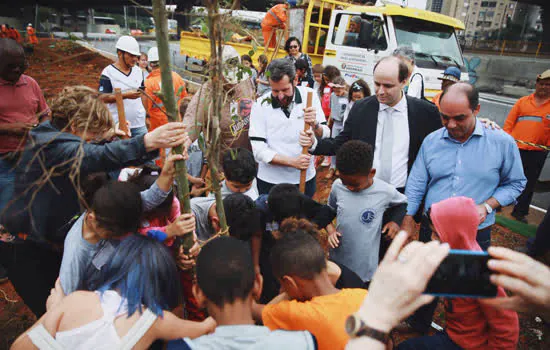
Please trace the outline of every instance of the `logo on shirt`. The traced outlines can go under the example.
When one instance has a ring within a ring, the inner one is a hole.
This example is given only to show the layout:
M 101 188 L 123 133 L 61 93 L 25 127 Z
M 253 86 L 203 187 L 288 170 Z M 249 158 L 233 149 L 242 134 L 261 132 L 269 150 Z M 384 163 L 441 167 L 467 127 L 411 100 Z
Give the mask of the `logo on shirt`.
M 366 224 L 370 224 L 375 218 L 375 211 L 372 209 L 365 209 L 361 214 L 360 219 L 362 223 Z
M 231 118 L 233 122 L 230 127 L 231 134 L 235 137 L 239 137 L 243 130 L 245 130 L 249 123 L 250 116 L 253 103 L 253 100 L 249 98 L 242 98 L 232 103 L 230 108 Z

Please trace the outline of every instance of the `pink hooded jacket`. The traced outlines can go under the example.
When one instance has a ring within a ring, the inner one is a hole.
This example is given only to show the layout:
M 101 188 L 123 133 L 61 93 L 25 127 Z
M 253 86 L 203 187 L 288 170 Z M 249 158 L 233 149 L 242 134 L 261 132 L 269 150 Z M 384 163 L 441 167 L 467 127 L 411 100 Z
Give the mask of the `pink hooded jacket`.
M 465 349 L 516 349 L 519 336 L 519 324 L 517 312 L 498 309 L 485 305 L 477 299 L 457 298 L 446 300 L 446 331 L 449 336 L 456 344 Z M 479 215 L 477 211 L 475 202 L 470 198 L 462 197 L 453 197 L 432 205 L 431 210 L 431 219 L 441 241 L 449 243 L 451 249 L 460 249 L 480 251 L 482 250 L 478 244 L 476 238 L 479 222 Z M 497 296 L 506 296 L 505 291 L 499 286 Z

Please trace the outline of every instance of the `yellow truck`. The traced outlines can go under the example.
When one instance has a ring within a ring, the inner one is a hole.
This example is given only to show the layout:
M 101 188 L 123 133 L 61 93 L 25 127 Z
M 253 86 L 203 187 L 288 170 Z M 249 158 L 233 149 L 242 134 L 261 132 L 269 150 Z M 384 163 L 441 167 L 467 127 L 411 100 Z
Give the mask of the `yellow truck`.
M 439 92 L 441 84 L 438 79 L 446 68 L 451 65 L 459 67 L 462 72 L 462 80 L 468 80 L 467 72 L 455 31 L 464 30 L 464 25 L 461 21 L 451 17 L 428 11 L 389 4 L 378 6 L 358 6 L 346 2 L 333 0 L 312 0 L 289 10 L 286 37 L 295 36 L 301 39 L 304 51 L 311 57 L 313 64 L 333 65 L 339 68 L 346 80 L 350 83 L 360 78 L 366 80 L 372 89 L 372 71 L 374 63 L 382 57 L 390 55 L 398 46 L 410 46 L 415 50 L 416 64 L 424 78 L 426 96 L 430 97 Z M 202 64 L 208 59 L 210 50 L 209 39 L 200 35 L 197 31 L 193 32 L 182 31 L 180 43 L 180 53 L 186 57 L 190 67 L 194 63 Z M 351 35 L 349 28 L 352 16 L 361 16 L 361 23 L 370 30 L 360 31 L 356 40 L 348 40 Z M 261 46 L 257 46 L 255 57 L 264 52 L 269 57 L 281 58 L 288 54 L 281 48 L 273 55 L 274 49 L 265 49 Z M 256 46 L 249 42 L 228 42 L 241 54 L 247 54 Z

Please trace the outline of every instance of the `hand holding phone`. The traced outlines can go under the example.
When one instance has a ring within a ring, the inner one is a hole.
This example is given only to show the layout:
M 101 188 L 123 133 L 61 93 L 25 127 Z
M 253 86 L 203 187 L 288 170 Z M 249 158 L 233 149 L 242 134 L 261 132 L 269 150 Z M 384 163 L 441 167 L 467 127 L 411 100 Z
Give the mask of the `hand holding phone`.
M 479 251 L 457 250 L 451 250 L 449 254 L 440 265 L 430 280 L 424 293 L 436 296 L 449 297 L 478 298 L 491 298 L 497 296 L 497 286 L 491 283 L 490 277 L 491 273 L 487 264 L 490 257 L 486 252 Z

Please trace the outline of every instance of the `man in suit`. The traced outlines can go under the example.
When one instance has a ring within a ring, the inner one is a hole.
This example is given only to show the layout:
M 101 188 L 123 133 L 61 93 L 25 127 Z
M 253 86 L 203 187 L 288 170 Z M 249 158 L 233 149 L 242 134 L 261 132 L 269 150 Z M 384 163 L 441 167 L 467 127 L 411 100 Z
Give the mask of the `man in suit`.
M 403 88 L 407 84 L 408 68 L 402 61 L 394 57 L 385 57 L 376 63 L 374 70 L 375 95 L 356 102 L 350 112 L 342 133 L 335 138 L 327 138 L 318 140 L 309 134 L 301 133 L 302 145 L 311 145 L 310 152 L 316 155 L 335 155 L 340 146 L 350 140 L 360 140 L 371 144 L 374 148 L 374 162 L 373 166 L 377 171 L 375 176 L 395 186 L 400 192 L 404 192 L 408 174 L 415 160 L 423 140 L 429 134 L 442 126 L 437 108 L 429 102 L 407 96 L 403 92 Z

